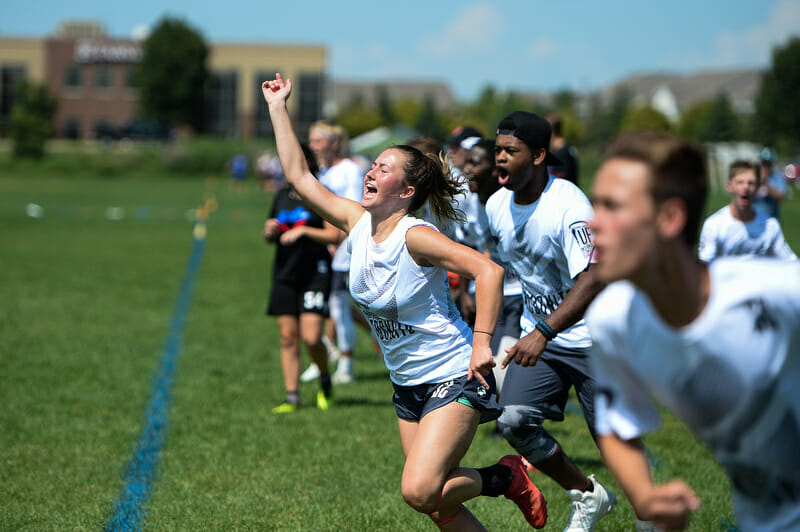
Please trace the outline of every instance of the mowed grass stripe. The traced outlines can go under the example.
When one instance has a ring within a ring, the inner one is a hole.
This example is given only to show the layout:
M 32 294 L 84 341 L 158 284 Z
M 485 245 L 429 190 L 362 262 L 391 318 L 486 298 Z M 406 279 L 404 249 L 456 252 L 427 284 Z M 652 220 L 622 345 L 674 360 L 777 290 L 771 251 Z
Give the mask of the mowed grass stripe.
M 171 400 L 171 389 L 181 347 L 183 328 L 190 305 L 194 281 L 202 259 L 205 246 L 205 223 L 197 222 L 193 234 L 198 235 L 198 229 L 202 228 L 201 237 L 195 237 L 190 258 L 170 324 L 170 328 L 160 362 L 160 366 L 154 378 L 150 401 L 145 413 L 145 423 L 123 480 L 121 494 L 115 502 L 112 516 L 106 524 L 106 530 L 117 531 L 140 530 L 142 527 L 151 490 L 156 477 L 160 453 L 165 440 L 168 423 L 168 411 Z

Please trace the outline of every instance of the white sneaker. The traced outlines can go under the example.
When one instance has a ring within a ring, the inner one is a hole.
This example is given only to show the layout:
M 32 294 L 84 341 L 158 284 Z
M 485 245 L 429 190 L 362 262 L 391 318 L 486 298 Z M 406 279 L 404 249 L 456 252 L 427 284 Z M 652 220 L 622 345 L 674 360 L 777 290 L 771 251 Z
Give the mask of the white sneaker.
M 332 342 L 326 335 L 322 335 L 322 342 L 324 345 L 328 354 L 328 359 L 329 365 L 331 365 L 338 361 L 341 355 L 340 351 L 334 342 Z
M 332 378 L 332 382 L 336 384 L 347 384 L 351 383 L 355 380 L 353 374 L 338 370 L 333 373 Z
M 614 493 L 604 488 L 596 479 L 594 475 L 590 475 L 589 478 L 593 486 L 593 492 L 583 492 L 579 490 L 567 490 L 567 494 L 573 502 L 568 524 L 564 532 L 592 532 L 600 518 L 610 513 L 617 500 Z
M 301 374 L 300 379 L 303 382 L 309 382 L 314 380 L 320 377 L 320 370 L 317 364 L 312 362 L 306 370 Z

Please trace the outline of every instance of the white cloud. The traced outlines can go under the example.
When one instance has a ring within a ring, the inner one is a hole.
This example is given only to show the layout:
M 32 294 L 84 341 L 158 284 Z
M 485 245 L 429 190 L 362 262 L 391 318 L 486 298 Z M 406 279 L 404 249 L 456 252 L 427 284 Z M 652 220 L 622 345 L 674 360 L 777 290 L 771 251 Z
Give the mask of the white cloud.
M 418 47 L 421 51 L 439 57 L 448 57 L 476 51 L 484 51 L 495 43 L 504 26 L 504 20 L 498 9 L 490 4 L 473 4 L 467 6 L 437 34 L 422 38 Z
M 548 38 L 540 38 L 532 43 L 529 48 L 529 53 L 532 58 L 540 59 L 545 58 L 553 57 L 556 53 L 558 49 L 557 43 L 553 40 Z
M 767 18 L 764 22 L 751 27 L 747 30 L 738 32 L 728 31 L 721 33 L 716 37 L 715 46 L 717 57 L 716 61 L 724 66 L 741 65 L 767 65 L 771 59 L 771 52 L 774 47 L 784 44 L 788 37 L 799 32 L 800 24 L 800 0 L 779 0 L 774 5 Z

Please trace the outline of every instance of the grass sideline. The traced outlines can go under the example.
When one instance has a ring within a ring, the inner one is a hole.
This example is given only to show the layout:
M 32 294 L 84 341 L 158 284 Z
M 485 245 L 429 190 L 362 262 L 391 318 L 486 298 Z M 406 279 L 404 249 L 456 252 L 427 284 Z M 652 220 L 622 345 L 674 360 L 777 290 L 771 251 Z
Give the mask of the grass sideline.
M 150 530 L 433 530 L 429 522 L 404 504 L 398 491 L 402 459 L 387 374 L 365 334 L 359 334 L 355 384 L 336 388 L 336 403 L 328 413 L 308 407 L 291 416 L 275 417 L 268 411 L 283 398 L 275 323 L 264 316 L 272 251 L 259 237 L 269 198 L 252 188 L 243 192 L 229 190 L 224 174 L 219 181 L 168 178 L 132 179 L 21 177 L 5 173 L 0 179 L 0 255 L 4 263 L 0 315 L 0 426 L 0 530 L 98 529 L 107 521 L 121 486 L 121 478 L 140 431 L 152 381 L 191 248 L 191 226 L 183 214 L 213 196 L 219 205 L 209 220 L 205 254 L 195 284 L 173 388 L 169 427 L 146 520 Z M 732 516 L 727 479 L 711 457 L 673 417 L 665 417 L 665 429 L 646 440 L 655 459 L 657 480 L 681 476 L 697 490 L 705 505 L 692 519 L 691 531 L 725 530 Z M 569 415 L 565 422 L 549 426 L 581 468 L 592 473 L 619 494 L 620 504 L 597 530 L 631 530 L 635 516 L 605 468 L 579 416 Z M 527 525 L 511 501 L 480 498 L 467 504 L 490 530 L 526 530 Z M 487 437 L 491 427 L 482 426 L 464 463 L 482 467 L 513 451 L 505 442 Z M 553 482 L 536 473 L 533 478 L 549 499 L 549 530 L 562 529 L 568 514 L 568 498 Z M 800 250 L 800 202 L 791 199 L 783 207 L 786 236 L 794 250 Z M 123 207 L 128 214 L 123 220 L 111 221 L 103 215 L 110 204 Z M 36 219 L 24 215 L 28 202 L 43 205 L 44 217 Z M 316 384 L 301 387 L 302 400 L 311 404 Z M 723 196 L 713 197 L 708 210 L 724 204 Z M 130 215 L 146 205 L 148 216 Z

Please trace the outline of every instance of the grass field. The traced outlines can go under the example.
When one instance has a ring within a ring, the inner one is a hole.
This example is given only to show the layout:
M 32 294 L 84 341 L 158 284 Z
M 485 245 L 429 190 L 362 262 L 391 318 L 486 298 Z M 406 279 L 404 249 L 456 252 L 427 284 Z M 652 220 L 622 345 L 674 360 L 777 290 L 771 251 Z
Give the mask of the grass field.
M 325 413 L 309 407 L 287 417 L 272 416 L 269 409 L 283 399 L 275 323 L 263 314 L 269 287 L 270 248 L 259 237 L 269 198 L 254 189 L 232 192 L 224 180 L 61 178 L 30 175 L 0 175 L 0 259 L 2 263 L 2 291 L 0 299 L 0 530 L 100 530 L 110 518 L 144 422 L 145 412 L 193 244 L 191 226 L 185 214 L 214 196 L 219 208 L 210 215 L 203 256 L 193 288 L 170 395 L 168 427 L 146 511 L 145 530 L 432 530 L 430 522 L 405 505 L 398 491 L 402 460 L 388 377 L 367 336 L 360 333 L 356 362 L 357 383 L 336 388 L 336 405 Z M 691 531 L 725 530 L 732 520 L 728 484 L 721 470 L 680 424 L 667 415 L 665 429 L 647 440 L 658 480 L 681 476 L 697 490 L 705 505 L 693 518 Z M 576 462 L 618 493 L 621 502 L 597 530 L 632 530 L 633 511 L 605 469 L 580 417 L 574 414 L 550 428 Z M 511 501 L 480 498 L 468 505 L 491 531 L 524 530 L 527 525 Z M 505 442 L 488 437 L 491 427 L 481 427 L 464 465 L 486 466 L 512 451 Z M 547 530 L 561 530 L 568 514 L 568 497 L 551 481 L 538 474 L 533 477 L 549 500 L 550 518 Z M 795 250 L 800 250 L 800 202 L 792 200 L 784 206 L 787 238 Z M 25 215 L 29 202 L 44 207 L 41 219 Z M 301 388 L 302 398 L 310 404 L 317 387 L 312 383 Z M 106 216 L 109 206 L 124 208 L 123 219 L 109 220 Z M 710 207 L 718 207 L 725 199 L 716 195 Z

